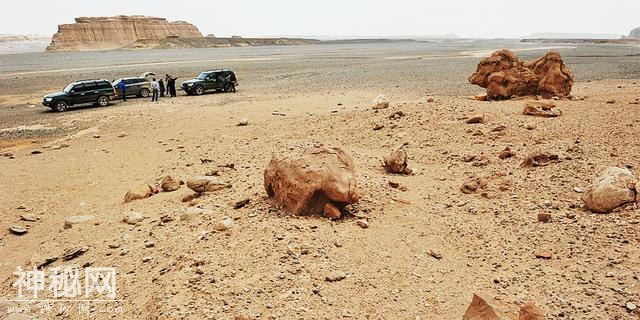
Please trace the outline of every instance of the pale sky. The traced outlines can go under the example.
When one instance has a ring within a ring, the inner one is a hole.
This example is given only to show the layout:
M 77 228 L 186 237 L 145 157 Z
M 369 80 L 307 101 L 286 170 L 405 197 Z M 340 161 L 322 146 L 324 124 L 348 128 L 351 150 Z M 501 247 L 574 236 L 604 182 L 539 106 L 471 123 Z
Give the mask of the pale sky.
M 56 32 L 58 24 L 72 23 L 75 16 L 103 16 L 139 14 L 187 21 L 197 26 L 203 34 L 213 33 L 217 36 L 313 35 L 330 36 L 385 36 L 454 34 L 470 38 L 515 38 L 537 32 L 628 34 L 632 28 L 640 27 L 640 0 L 541 0 L 527 1 L 505 0 L 448 0 L 442 1 L 376 0 L 329 0 L 315 1 L 293 0 L 238 0 L 230 1 L 208 0 L 175 0 L 171 1 L 149 0 L 56 0 L 4 0 L 0 14 L 0 34 L 40 34 L 51 35 Z

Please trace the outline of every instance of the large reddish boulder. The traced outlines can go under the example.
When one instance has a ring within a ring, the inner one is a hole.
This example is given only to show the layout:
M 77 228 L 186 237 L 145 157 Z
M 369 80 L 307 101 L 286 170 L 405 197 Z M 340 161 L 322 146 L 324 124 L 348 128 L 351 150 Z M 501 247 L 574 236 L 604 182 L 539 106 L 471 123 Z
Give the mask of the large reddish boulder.
M 484 59 L 478 64 L 477 71 L 468 78 L 469 82 L 487 89 L 487 96 L 491 99 L 508 99 L 514 96 L 541 95 L 546 98 L 550 98 L 554 96 L 563 97 L 569 96 L 573 85 L 573 75 L 561 58 L 560 54 L 552 50 L 542 57 L 530 62 L 523 62 L 511 51 L 504 49 L 494 52 L 491 56 Z
M 275 157 L 271 160 L 264 172 L 264 185 L 268 195 L 276 200 L 285 210 L 297 215 L 323 214 L 330 218 L 336 218 L 337 213 L 347 205 L 356 203 L 359 199 L 355 174 L 355 166 L 352 157 L 339 148 L 324 147 L 310 148 L 301 154 L 279 158 Z

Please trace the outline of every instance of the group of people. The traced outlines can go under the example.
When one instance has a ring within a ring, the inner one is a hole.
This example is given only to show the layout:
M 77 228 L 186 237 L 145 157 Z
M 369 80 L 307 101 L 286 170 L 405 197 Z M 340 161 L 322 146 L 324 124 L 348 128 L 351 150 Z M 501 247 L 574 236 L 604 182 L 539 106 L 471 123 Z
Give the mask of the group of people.
M 151 91 L 152 101 L 158 101 L 159 97 L 165 97 L 165 94 L 167 94 L 171 97 L 176 97 L 177 93 L 175 85 L 177 78 L 173 76 L 166 73 L 164 81 L 161 77 L 158 81 L 155 77 L 151 80 Z M 121 93 L 124 101 L 126 101 L 127 89 L 125 81 L 120 81 L 117 88 Z
M 166 73 L 164 81 L 162 78 L 157 81 L 156 82 L 156 78 L 153 78 L 151 83 L 152 95 L 152 101 L 158 101 L 158 97 L 165 97 L 165 93 L 168 93 L 170 97 L 176 97 L 177 95 L 176 89 L 175 85 L 177 78 L 172 76 Z M 165 85 L 166 82 L 166 87 Z

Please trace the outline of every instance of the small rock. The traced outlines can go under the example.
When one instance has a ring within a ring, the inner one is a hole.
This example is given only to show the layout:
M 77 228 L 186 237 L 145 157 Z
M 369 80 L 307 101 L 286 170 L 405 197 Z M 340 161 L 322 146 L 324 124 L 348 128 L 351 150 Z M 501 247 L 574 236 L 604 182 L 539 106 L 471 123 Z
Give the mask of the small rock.
M 550 222 L 552 218 L 551 214 L 545 213 L 538 213 L 538 221 L 541 222 L 546 223 Z
M 205 210 L 200 208 L 188 208 L 181 214 L 180 219 L 182 221 L 187 221 L 192 220 L 204 214 Z
M 384 125 L 380 124 L 376 124 L 373 128 L 374 131 L 376 131 L 380 130 L 384 128 Z
M 528 130 L 534 130 L 536 129 L 536 125 L 534 124 L 527 124 L 525 128 Z
M 214 177 L 203 176 L 201 177 L 197 177 L 190 179 L 187 183 L 187 187 L 191 189 L 197 193 L 212 192 L 232 187 L 229 184 L 219 179 Z
M 92 138 L 97 138 L 95 139 L 102 137 L 100 135 L 96 134 L 92 136 L 94 137 Z
M 82 247 L 78 247 L 67 250 L 62 256 L 64 261 L 67 261 L 75 258 L 83 254 L 89 250 L 89 248 L 85 246 L 80 246 Z
M 626 306 L 627 310 L 629 310 L 631 312 L 635 311 L 637 309 L 637 305 L 635 303 L 631 302 L 627 302 L 625 306 Z
M 76 216 L 71 216 L 66 218 L 64 222 L 64 228 L 67 229 L 72 228 L 73 225 L 81 224 L 90 222 L 94 220 L 95 220 L 95 216 L 91 215 L 74 215 Z
M 121 133 L 116 137 L 122 138 L 126 137 L 126 134 L 125 133 Z
M 511 148 L 507 147 L 504 150 L 499 153 L 498 157 L 502 160 L 504 160 L 515 156 L 516 155 L 515 152 L 512 151 Z
M 170 192 L 178 190 L 180 187 L 180 181 L 175 179 L 170 176 L 165 176 L 161 181 L 160 185 L 163 192 Z
M 244 207 L 248 204 L 249 204 L 251 200 L 250 198 L 248 198 L 238 201 L 233 205 L 234 209 L 239 209 Z
M 583 193 L 583 189 L 582 189 L 578 187 L 574 187 L 573 190 L 574 192 L 579 193 Z
M 381 94 L 373 100 L 373 109 L 384 109 L 389 107 L 389 101 L 385 96 L 384 94 Z
M 548 260 L 552 258 L 552 253 L 546 250 L 540 250 L 535 252 L 535 257 L 539 259 L 544 259 Z
M 241 117 L 237 125 L 238 126 L 246 126 L 250 123 L 249 122 L 248 118 L 244 117 L 242 119 Z
M 32 149 L 31 154 L 41 154 L 42 152 L 43 151 L 39 150 L 35 149 L 37 150 L 33 150 Z
M 334 271 L 329 274 L 329 275 L 325 277 L 325 281 L 330 282 L 335 282 L 340 281 L 346 278 L 347 276 L 348 275 L 344 272 L 340 271 Z
M 582 197 L 585 207 L 592 212 L 601 213 L 608 213 L 625 204 L 635 202 L 637 193 L 636 188 L 638 181 L 629 169 L 614 167 L 609 167 L 602 172 L 592 185 L 588 187 Z
M 143 221 L 144 220 L 144 216 L 140 213 L 135 211 L 131 211 L 124 217 L 123 221 L 126 223 L 133 225 L 137 224 Z
M 430 250 L 429 253 L 430 256 L 438 260 L 442 259 L 443 255 L 432 250 Z
M 336 206 L 331 203 L 326 203 L 323 210 L 324 217 L 333 220 L 337 219 L 341 217 L 341 212 Z
M 21 214 L 20 217 L 21 220 L 24 221 L 30 222 L 34 222 L 38 221 L 38 217 L 37 217 L 33 215 L 27 214 Z
M 149 262 L 151 260 L 153 260 L 151 259 L 153 258 L 146 256 L 142 258 L 142 261 L 145 262 Z
M 355 221 L 356 225 L 364 229 L 367 229 L 369 227 L 369 223 L 365 220 L 361 219 Z
M 153 191 L 152 187 L 147 184 L 141 184 L 129 190 L 125 196 L 124 200 L 125 204 L 136 200 L 141 200 L 149 197 L 153 195 Z
M 480 124 L 485 122 L 485 118 L 484 114 L 476 114 L 467 119 L 466 122 L 468 124 Z
M 388 156 L 384 156 L 384 163 L 386 171 L 390 173 L 402 174 L 406 174 L 408 175 L 413 173 L 412 169 L 408 167 L 408 156 L 405 150 L 401 148 L 394 151 Z
M 227 217 L 217 222 L 213 227 L 213 229 L 219 232 L 221 232 L 229 230 L 233 228 L 234 227 L 234 223 L 233 219 Z
M 24 227 L 16 225 L 9 227 L 11 233 L 18 235 L 23 235 L 27 233 L 29 231 Z
M 430 97 L 427 97 L 426 101 L 429 103 L 433 103 L 435 101 L 433 97 L 429 96 Z

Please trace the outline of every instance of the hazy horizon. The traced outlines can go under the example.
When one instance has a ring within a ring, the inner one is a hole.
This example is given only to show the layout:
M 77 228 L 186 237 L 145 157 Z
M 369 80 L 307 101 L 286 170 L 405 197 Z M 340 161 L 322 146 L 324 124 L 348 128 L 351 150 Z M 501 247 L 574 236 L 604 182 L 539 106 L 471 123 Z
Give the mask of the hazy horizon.
M 394 37 L 410 36 L 415 37 L 450 34 L 465 38 L 517 38 L 531 34 L 544 33 L 627 35 L 633 28 L 640 26 L 640 0 L 623 0 L 613 3 L 589 0 L 574 4 L 559 1 L 539 0 L 533 7 L 504 0 L 492 0 L 481 2 L 470 0 L 454 0 L 443 3 L 416 3 L 406 0 L 395 1 L 391 7 L 387 1 L 345 1 L 327 0 L 321 3 L 306 3 L 290 0 L 275 0 L 267 3 L 251 0 L 217 3 L 200 0 L 191 0 L 188 6 L 180 6 L 146 0 L 134 2 L 120 2 L 114 6 L 112 2 L 90 2 L 83 0 L 70 0 L 63 3 L 25 0 L 12 3 L 0 13 L 0 34 L 38 34 L 50 36 L 56 32 L 59 24 L 73 23 L 75 17 L 84 16 L 145 15 L 166 18 L 171 21 L 182 20 L 196 25 L 204 35 L 211 33 L 220 36 L 240 35 L 245 36 L 296 36 L 313 35 L 321 37 Z

